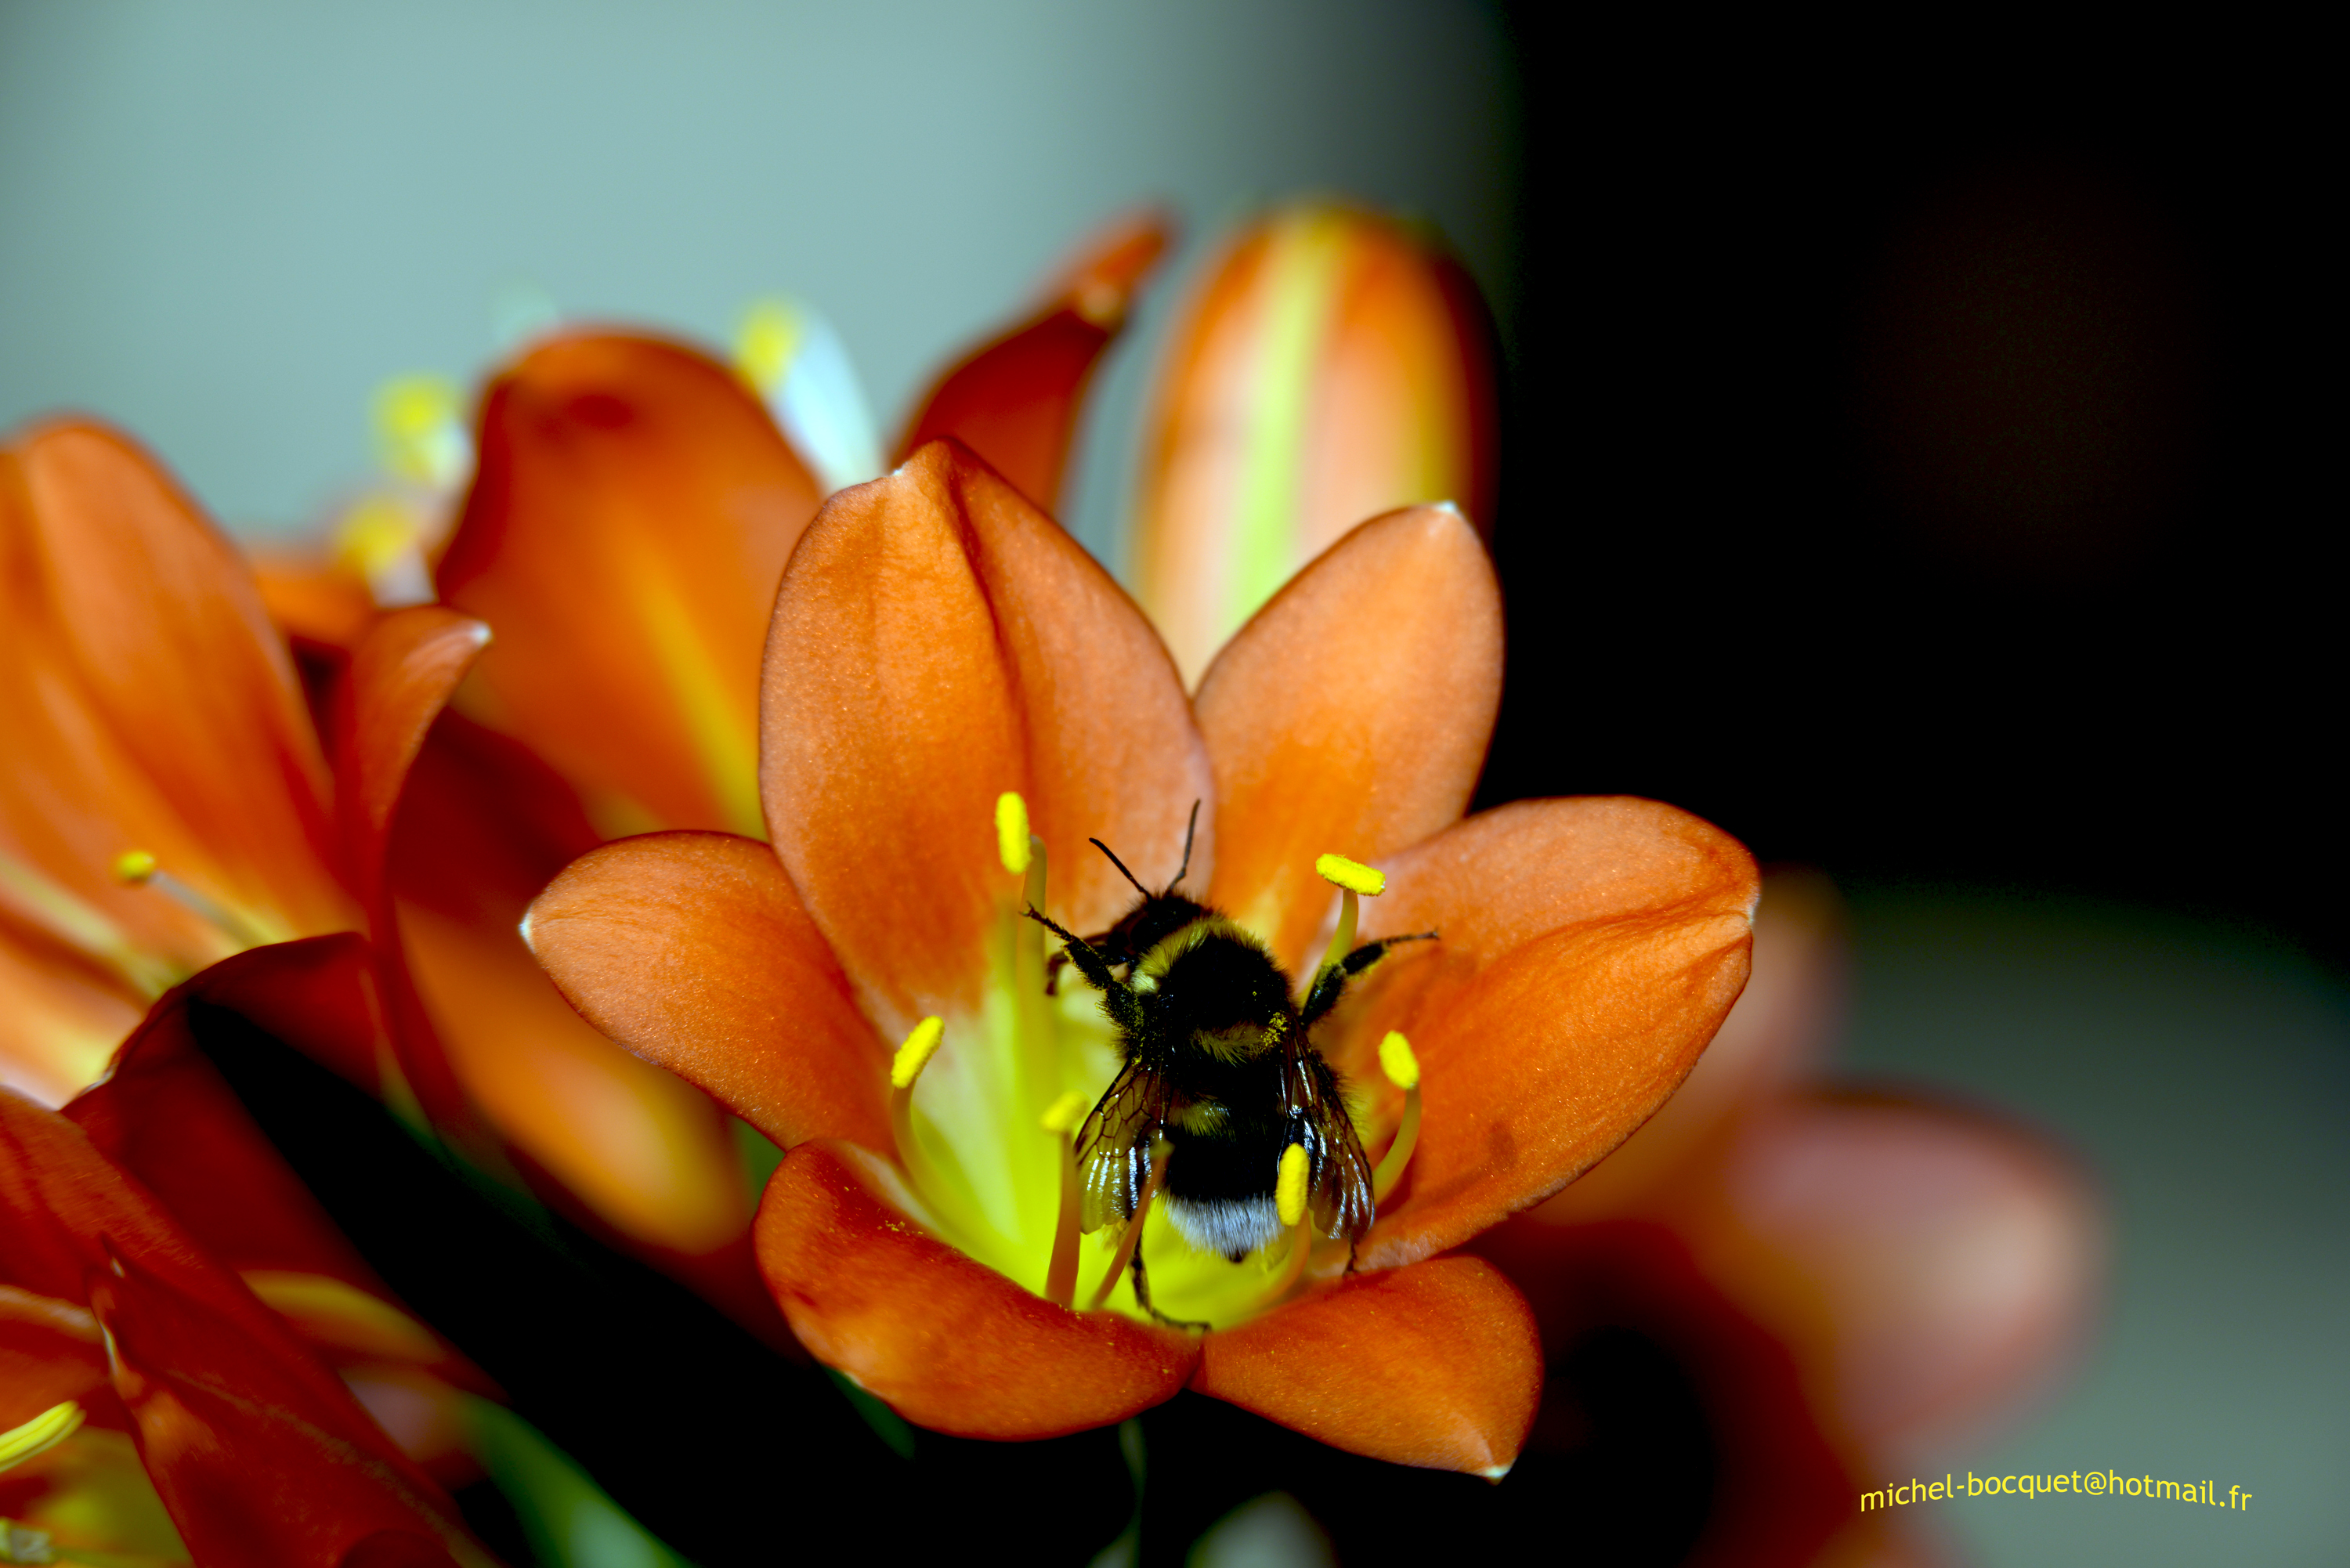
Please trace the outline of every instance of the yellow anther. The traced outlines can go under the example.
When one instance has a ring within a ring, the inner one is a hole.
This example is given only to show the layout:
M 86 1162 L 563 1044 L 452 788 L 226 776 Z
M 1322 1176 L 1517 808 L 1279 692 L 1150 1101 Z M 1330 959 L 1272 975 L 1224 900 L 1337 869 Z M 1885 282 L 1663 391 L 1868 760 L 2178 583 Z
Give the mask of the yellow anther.
M 68 1400 L 47 1408 L 24 1423 L 0 1435 L 0 1472 L 67 1439 L 83 1424 L 84 1413 L 77 1403 Z
M 1307 1196 L 1308 1156 L 1302 1144 L 1292 1143 L 1285 1147 L 1281 1158 L 1276 1189 L 1276 1205 L 1280 1223 L 1285 1228 L 1297 1226 L 1305 1216 Z
M 436 486 L 448 486 L 461 477 L 471 457 L 470 439 L 462 421 L 463 394 L 454 383 L 435 376 L 407 376 L 386 381 L 376 393 L 373 414 L 380 457 L 388 470 L 400 477 Z
M 786 301 L 768 297 L 755 302 L 745 315 L 734 343 L 734 367 L 743 379 L 763 397 L 770 394 L 784 379 L 799 347 L 804 331 L 800 314 Z
M 116 879 L 125 885 L 134 887 L 143 886 L 151 879 L 159 868 L 159 863 L 155 856 L 144 850 L 133 849 L 123 853 L 113 862 L 111 871 Z
M 896 1053 L 889 1076 L 893 1090 L 909 1090 L 939 1048 L 943 1039 L 943 1020 L 936 1015 L 925 1018 L 916 1024 Z
M 1416 1057 L 1406 1038 L 1400 1032 L 1388 1031 L 1378 1045 L 1378 1058 L 1383 1073 L 1396 1087 L 1409 1091 L 1419 1086 L 1419 1071 Z
M 338 561 L 370 577 L 395 565 L 419 547 L 425 525 L 423 520 L 396 498 L 377 493 L 363 500 L 344 515 L 336 530 L 335 549 Z
M 1090 1102 L 1081 1091 L 1066 1091 L 1054 1101 L 1041 1118 L 1042 1128 L 1049 1133 L 1065 1134 L 1071 1131 L 1080 1123 L 1089 1107 Z
M 1015 876 L 1023 876 L 1027 872 L 1031 860 L 1031 836 L 1028 814 L 1023 798 L 1017 792 L 1006 791 L 999 796 L 994 809 L 1000 860 L 1007 871 Z
M 1383 892 L 1385 885 L 1384 872 L 1335 854 L 1325 854 L 1316 858 L 1315 870 L 1323 878 L 1342 888 L 1367 897 L 1376 897 Z

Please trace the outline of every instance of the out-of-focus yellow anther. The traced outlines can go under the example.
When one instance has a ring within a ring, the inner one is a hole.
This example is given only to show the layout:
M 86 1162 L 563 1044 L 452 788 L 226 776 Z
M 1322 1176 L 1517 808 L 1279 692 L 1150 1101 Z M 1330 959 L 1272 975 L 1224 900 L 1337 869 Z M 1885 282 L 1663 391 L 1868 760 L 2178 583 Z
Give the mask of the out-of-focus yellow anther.
M 1315 871 L 1323 878 L 1342 888 L 1367 897 L 1377 897 L 1385 890 L 1385 874 L 1375 868 L 1335 854 L 1324 854 L 1316 857 Z
M 763 397 L 768 396 L 784 378 L 803 337 L 802 318 L 788 302 L 767 297 L 754 302 L 746 313 L 734 342 L 734 367 L 744 381 Z
M 994 811 L 1000 859 L 1006 871 L 1015 876 L 1025 876 L 1031 862 L 1031 834 L 1028 814 L 1023 798 L 1017 792 L 1007 791 L 999 795 Z
M 1292 1143 L 1285 1147 L 1280 1160 L 1276 1189 L 1276 1204 L 1280 1223 L 1285 1228 L 1297 1226 L 1304 1218 L 1306 1206 L 1309 1160 L 1306 1150 L 1301 1144 Z
M 1418 1087 L 1419 1077 L 1419 1064 L 1405 1035 L 1396 1031 L 1388 1031 L 1378 1045 L 1378 1059 L 1383 1073 L 1396 1087 L 1409 1091 Z
M 1045 1111 L 1041 1120 L 1042 1128 L 1048 1133 L 1066 1134 L 1074 1130 L 1080 1123 L 1089 1107 L 1088 1098 L 1081 1091 L 1068 1090 L 1058 1096 Z
M 152 878 L 159 868 L 159 863 L 155 856 L 146 850 L 133 849 L 120 854 L 111 865 L 112 875 L 119 882 L 130 887 L 142 887 Z
M 24 1423 L 0 1435 L 0 1472 L 67 1439 L 83 1424 L 84 1413 L 77 1403 L 68 1400 L 47 1408 Z
M 387 470 L 402 478 L 436 486 L 448 486 L 461 477 L 471 457 L 470 440 L 462 421 L 463 394 L 453 383 L 442 378 L 422 375 L 396 378 L 384 383 L 376 393 L 373 413 L 380 456 Z
M 916 1024 L 897 1051 L 890 1073 L 892 1089 L 909 1091 L 943 1041 L 943 1020 L 936 1015 L 925 1018 Z

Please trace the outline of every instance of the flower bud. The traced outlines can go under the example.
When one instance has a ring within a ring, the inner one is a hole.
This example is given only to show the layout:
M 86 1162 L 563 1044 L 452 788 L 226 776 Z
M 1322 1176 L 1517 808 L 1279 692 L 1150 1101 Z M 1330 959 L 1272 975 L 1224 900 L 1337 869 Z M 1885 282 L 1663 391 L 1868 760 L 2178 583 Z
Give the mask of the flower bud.
M 1244 227 L 1211 269 L 1170 336 L 1143 464 L 1134 562 L 1140 599 L 1172 650 L 1188 685 L 1195 683 L 1216 650 L 1290 576 L 1363 520 L 1406 505 L 1452 500 L 1483 530 L 1489 524 L 1494 468 L 1494 399 L 1488 326 L 1472 282 L 1423 232 L 1357 210 L 1314 202 L 1284 207 Z

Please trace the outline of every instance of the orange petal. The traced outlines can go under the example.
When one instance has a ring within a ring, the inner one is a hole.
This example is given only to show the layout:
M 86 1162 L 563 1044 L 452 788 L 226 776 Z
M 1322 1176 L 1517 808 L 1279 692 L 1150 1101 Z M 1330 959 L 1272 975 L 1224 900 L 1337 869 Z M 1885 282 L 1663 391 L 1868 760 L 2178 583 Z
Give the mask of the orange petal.
M 1015 488 L 1048 513 L 1057 514 L 1066 458 L 1092 369 L 1123 323 L 1134 292 L 1169 242 L 1166 224 L 1160 214 L 1148 213 L 1123 218 L 1089 240 L 1038 315 L 970 353 L 941 377 L 922 400 L 898 452 L 900 462 L 933 440 L 951 437 L 968 446 Z
M 511 930 L 483 932 L 415 906 L 400 909 L 402 938 L 419 992 L 465 1096 L 495 1130 L 623 1236 L 691 1255 L 714 1251 L 741 1233 L 749 1221 L 739 1162 L 721 1114 L 704 1094 L 611 1044 L 569 1008 Z
M 1501 601 L 1489 561 L 1466 520 L 1447 508 L 1425 506 L 1367 522 L 1298 576 L 1221 653 L 1199 688 L 1197 715 L 1215 765 L 1218 846 L 1210 900 L 1271 940 L 1277 956 L 1296 970 L 1326 918 L 1335 894 L 1314 872 L 1315 857 L 1331 852 L 1374 863 L 1456 821 L 1468 802 L 1484 757 L 1498 702 L 1502 655 Z
M 1685 1082 L 1660 1110 L 1608 1156 L 1532 1213 L 1544 1223 L 1563 1224 L 1640 1214 L 1672 1215 L 1690 1185 L 1710 1181 L 1718 1168 L 1722 1145 L 1746 1120 L 1774 1106 L 1798 1076 L 1816 1066 L 1834 1040 L 1846 988 L 1839 901 L 1830 880 L 1817 871 L 1782 869 L 1766 876 L 1754 922 L 1750 978 L 1742 992 Z
M 961 1436 L 1003 1439 L 1045 1438 L 1115 1422 L 1170 1398 L 1191 1376 L 1199 1355 L 1196 1339 L 1109 1313 L 1076 1313 L 1038 1297 L 918 1229 L 867 1184 L 867 1157 L 849 1146 L 816 1141 L 793 1149 L 779 1168 L 760 1210 L 755 1233 L 761 1267 L 795 1332 L 815 1355 L 920 1426 Z
M 626 840 L 594 851 L 565 870 L 531 906 L 526 929 L 531 948 L 565 996 L 603 1033 L 705 1089 L 784 1147 L 815 1137 L 844 1138 L 878 1150 L 890 1147 L 884 1090 L 889 1047 L 856 1009 L 846 981 L 768 846 L 723 834 L 675 833 Z
M 2104 1268 L 2103 1227 L 2083 1176 L 2059 1152 L 2024 1131 L 1986 1116 L 1923 1104 L 1817 1099 L 1789 1105 L 1743 1139 L 1725 1174 L 1731 1213 L 1743 1236 L 1713 1248 L 1733 1290 L 1808 1354 L 1822 1405 L 1861 1438 L 1910 1442 L 1977 1419 L 2037 1388 L 2078 1335 Z
M 1493 494 L 1495 406 L 1488 327 L 1473 283 L 1417 233 L 1377 216 L 1315 202 L 1284 208 L 1241 231 L 1172 329 L 1143 463 L 1136 553 L 1142 600 L 1190 680 L 1284 580 L 1366 518 L 1402 506 L 1451 500 L 1487 527 Z
M 260 550 L 250 556 L 257 587 L 270 617 L 289 639 L 323 650 L 347 654 L 363 639 L 380 612 L 364 575 L 352 565 L 294 552 Z
M 376 622 L 354 652 L 344 692 L 346 709 L 338 744 L 338 771 L 352 868 L 371 911 L 381 917 L 382 864 L 400 790 L 435 719 L 491 638 L 487 626 L 437 606 L 419 606 L 392 612 Z
M 1500 1272 L 1480 1259 L 1455 1255 L 1398 1270 L 1354 1274 L 1336 1286 L 1207 1339 L 1193 1386 L 1342 1449 L 1397 1463 L 1498 1477 L 1513 1464 L 1534 1418 L 1542 1388 L 1543 1357 L 1534 1317 L 1525 1300 Z
M 118 1044 L 140 1018 L 147 998 L 122 975 L 91 963 L 86 956 L 40 934 L 21 929 L 0 914 L 0 1084 L 55 1109 L 100 1076 Z M 0 910 L 6 909 L 5 894 L 0 894 Z
M 390 865 L 406 962 L 423 1010 L 421 1034 L 439 1044 L 463 1101 L 550 1179 L 561 1201 L 577 1204 L 635 1247 L 663 1249 L 662 1268 L 743 1241 L 749 1220 L 732 1134 L 708 1096 L 604 1039 L 562 1000 L 525 946 L 517 929 L 533 895 L 597 837 L 568 790 L 518 744 L 453 714 L 444 714 L 428 737 L 398 808 Z M 743 1286 L 757 1295 L 745 1255 L 739 1271 Z
M 754 396 L 723 367 L 682 346 L 620 334 L 576 334 L 541 343 L 490 384 L 481 415 L 478 474 L 436 577 L 445 602 L 490 623 L 498 639 L 480 662 L 478 716 L 532 747 L 577 788 L 608 834 L 665 826 L 759 831 L 755 771 L 759 659 L 777 578 L 821 492 Z
M 837 493 L 810 529 L 778 596 L 765 670 L 761 779 L 776 855 L 881 1031 L 894 1039 L 926 1013 L 955 1014 L 976 1004 L 985 968 L 985 939 L 1019 887 L 998 861 L 993 813 L 1001 792 L 1021 791 L 1049 854 L 1054 917 L 1079 930 L 1099 929 L 1131 900 L 1131 891 L 1085 839 L 1098 836 L 1146 878 L 1165 879 L 1178 867 L 1191 805 L 1211 794 L 1206 754 L 1164 650 L 1123 593 L 1076 543 L 967 452 L 946 441 L 927 447 L 889 477 Z M 1206 822 L 1194 870 L 1212 863 Z
M 1440 1252 L 1564 1186 L 1646 1121 L 1688 1073 L 1744 985 L 1759 875 L 1744 847 L 1702 821 L 1658 802 L 1596 798 L 1517 804 L 1483 814 L 1387 861 L 1388 892 L 1364 910 L 1367 936 L 1437 929 L 1440 940 L 1399 951 L 1374 972 L 1358 1039 L 1402 1029 L 1420 1060 L 1424 1120 L 1402 1185 L 1361 1248 L 1363 1264 L 1380 1268 Z
M 11 740 L 11 764 L 0 776 L 0 854 L 43 884 L 36 896 L 19 872 L 0 878 L 0 907 L 125 973 L 146 997 L 240 947 L 357 925 L 356 912 L 337 880 L 325 766 L 286 652 L 240 558 L 145 452 L 102 426 L 62 421 L 33 429 L 0 450 L 0 723 Z M 121 887 L 110 873 L 118 857 L 144 850 L 178 881 L 227 912 L 228 925 L 193 912 L 155 887 Z M 161 983 L 126 965 L 125 953 L 161 965 Z

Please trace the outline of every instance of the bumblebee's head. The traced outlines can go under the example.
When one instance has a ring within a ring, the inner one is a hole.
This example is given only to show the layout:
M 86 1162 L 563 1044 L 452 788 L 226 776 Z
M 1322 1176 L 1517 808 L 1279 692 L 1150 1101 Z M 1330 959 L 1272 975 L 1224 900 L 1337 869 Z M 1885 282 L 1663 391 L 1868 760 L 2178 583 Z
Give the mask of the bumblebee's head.
M 1283 971 L 1258 940 L 1220 915 L 1208 914 L 1194 919 L 1153 946 L 1138 965 L 1133 985 L 1145 997 L 1154 1023 L 1172 1039 L 1191 1039 L 1222 1054 L 1248 1056 L 1277 1041 L 1289 1013 L 1288 988 Z

